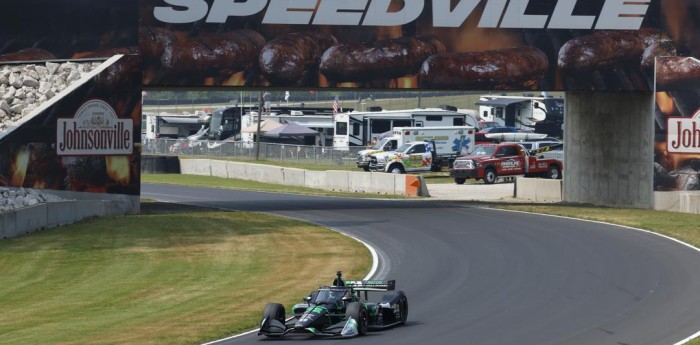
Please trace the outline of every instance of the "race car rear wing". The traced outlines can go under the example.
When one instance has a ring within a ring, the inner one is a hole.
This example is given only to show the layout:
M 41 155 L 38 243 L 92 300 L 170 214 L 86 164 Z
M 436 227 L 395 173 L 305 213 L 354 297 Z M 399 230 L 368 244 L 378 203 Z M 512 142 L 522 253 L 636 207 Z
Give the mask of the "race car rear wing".
M 395 280 L 363 280 L 359 281 L 345 281 L 345 286 L 350 287 L 356 291 L 391 291 L 395 290 Z

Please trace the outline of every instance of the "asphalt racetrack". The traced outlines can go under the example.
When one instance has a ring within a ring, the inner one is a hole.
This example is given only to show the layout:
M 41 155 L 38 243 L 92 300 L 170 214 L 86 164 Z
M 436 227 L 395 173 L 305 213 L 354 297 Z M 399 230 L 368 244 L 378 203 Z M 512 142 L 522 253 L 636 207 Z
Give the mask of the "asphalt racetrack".
M 310 196 L 144 184 L 141 195 L 147 198 L 230 209 L 267 212 L 305 220 L 349 234 L 376 248 L 380 261 L 374 279 L 396 279 L 397 288 L 406 291 L 409 304 L 408 323 L 403 326 L 379 332 L 372 332 L 361 339 L 348 340 L 353 343 L 389 345 L 393 344 L 564 345 L 667 345 L 681 342 L 700 330 L 700 252 L 675 241 L 645 232 L 603 224 L 561 218 L 494 210 L 466 204 L 430 201 L 376 200 Z M 246 344 L 281 340 L 285 344 L 302 344 L 317 338 L 306 335 L 296 335 L 272 340 L 253 333 L 220 341 L 215 344 Z M 260 301 L 261 313 L 267 301 Z

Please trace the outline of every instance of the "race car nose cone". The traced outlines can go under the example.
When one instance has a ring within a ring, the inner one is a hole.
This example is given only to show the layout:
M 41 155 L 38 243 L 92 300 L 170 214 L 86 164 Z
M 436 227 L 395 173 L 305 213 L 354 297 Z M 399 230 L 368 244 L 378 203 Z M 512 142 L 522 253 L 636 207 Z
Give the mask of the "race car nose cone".
M 305 319 L 297 322 L 294 326 L 295 329 L 304 329 L 310 326 L 312 320 L 306 319 Z

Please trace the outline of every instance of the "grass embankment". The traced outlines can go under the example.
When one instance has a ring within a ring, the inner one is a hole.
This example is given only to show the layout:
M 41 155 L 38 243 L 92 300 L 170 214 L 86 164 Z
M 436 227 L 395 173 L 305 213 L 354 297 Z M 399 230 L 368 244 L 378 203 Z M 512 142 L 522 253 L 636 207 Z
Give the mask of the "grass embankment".
M 315 287 L 329 284 L 338 269 L 344 270 L 347 277 L 363 277 L 370 269 L 371 257 L 364 246 L 338 233 L 291 219 L 244 212 L 215 212 L 205 209 L 171 212 L 180 206 L 144 203 L 142 209 L 144 214 L 93 219 L 16 238 L 0 241 L 0 344 L 195 344 L 251 329 L 257 325 L 266 301 L 276 301 L 290 306 Z

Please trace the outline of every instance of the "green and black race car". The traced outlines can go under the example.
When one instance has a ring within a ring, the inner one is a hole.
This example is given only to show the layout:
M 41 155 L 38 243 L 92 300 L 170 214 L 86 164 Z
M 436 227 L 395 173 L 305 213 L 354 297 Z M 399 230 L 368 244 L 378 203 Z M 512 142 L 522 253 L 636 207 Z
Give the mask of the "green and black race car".
M 257 335 L 264 335 L 270 337 L 277 337 L 293 332 L 320 335 L 349 337 L 363 335 L 368 331 L 384 329 L 405 323 L 408 315 L 408 306 L 407 299 L 403 291 L 395 291 L 395 280 L 381 281 L 377 280 L 359 281 L 344 281 L 338 271 L 338 276 L 331 286 L 323 286 L 312 292 L 304 298 L 305 303 L 293 305 L 293 317 L 286 319 L 285 309 L 283 305 L 278 303 L 268 303 L 264 309 L 260 329 Z M 387 291 L 392 292 L 383 295 L 379 302 L 373 303 L 368 302 L 368 293 L 374 291 L 378 292 Z

